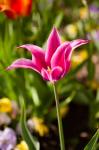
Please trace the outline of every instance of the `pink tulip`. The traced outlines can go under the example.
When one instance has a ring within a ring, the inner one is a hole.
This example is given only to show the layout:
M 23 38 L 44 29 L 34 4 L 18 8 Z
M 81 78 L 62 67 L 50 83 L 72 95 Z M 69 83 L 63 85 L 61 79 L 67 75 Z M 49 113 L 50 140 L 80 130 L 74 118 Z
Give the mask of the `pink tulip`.
M 47 45 L 47 50 L 45 51 L 41 48 L 37 46 L 32 44 L 28 44 L 20 46 L 21 48 L 25 48 L 26 49 L 30 52 L 31 52 L 32 56 L 32 60 L 23 58 L 19 59 L 18 59 L 11 64 L 7 69 L 8 70 L 10 70 L 16 68 L 28 68 L 32 69 L 37 72 L 42 76 L 44 80 L 49 80 L 47 81 L 55 82 L 60 79 L 64 77 L 68 72 L 70 68 L 71 62 L 71 56 L 74 49 L 84 44 L 87 44 L 88 42 L 88 40 L 78 39 L 70 42 L 66 42 L 62 43 L 60 39 L 60 37 L 57 30 L 54 28 L 53 28 L 48 38 Z

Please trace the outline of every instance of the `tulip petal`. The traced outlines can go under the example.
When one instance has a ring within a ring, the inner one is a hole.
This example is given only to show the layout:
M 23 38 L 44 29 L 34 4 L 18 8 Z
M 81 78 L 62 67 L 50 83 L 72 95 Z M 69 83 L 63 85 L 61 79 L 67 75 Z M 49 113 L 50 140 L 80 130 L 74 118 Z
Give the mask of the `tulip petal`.
M 33 62 L 31 60 L 23 58 L 19 59 L 18 59 L 11 64 L 7 69 L 7 70 L 11 70 L 17 68 L 27 68 L 32 69 L 37 72 L 40 73 L 40 71 L 34 63 L 33 65 Z
M 50 74 L 50 81 L 54 82 L 53 81 L 55 82 L 60 79 L 63 73 L 63 69 L 59 66 L 55 66 L 57 67 L 53 68 Z
M 37 65 L 39 69 L 44 68 L 46 68 L 45 57 L 45 52 L 42 50 L 43 49 L 35 45 L 31 44 L 27 44 L 25 45 L 19 46 L 20 48 L 24 48 L 28 50 L 28 51 L 32 53 L 32 60 L 36 65 L 36 67 Z
M 66 60 L 68 50 L 70 53 L 71 51 L 71 47 L 69 43 L 68 42 L 66 46 L 64 42 L 63 48 L 61 49 L 60 47 L 61 52 L 59 54 L 58 56 L 57 54 L 58 58 L 56 58 L 60 61 L 55 62 L 57 64 L 54 64 L 54 61 L 53 64 L 54 65 L 56 65 L 54 67 L 58 65 L 63 69 L 63 72 L 62 77 L 64 77 L 64 75 L 68 73 L 69 70 L 71 65 L 71 61 L 67 59 Z
M 74 39 L 71 43 L 70 41 L 70 44 L 72 48 L 73 49 L 74 49 L 80 46 L 88 43 L 90 41 L 88 40 L 79 39 L 75 40 Z
M 75 40 L 71 42 L 70 43 L 71 49 L 68 49 L 66 52 L 66 54 L 65 59 L 70 60 L 71 58 L 71 57 L 73 50 L 80 46 L 88 43 L 90 41 L 88 40 L 78 39 L 76 40 Z
M 70 61 L 72 53 L 72 51 L 76 48 L 80 46 L 88 43 L 88 40 L 77 39 L 79 40 L 75 40 L 71 42 L 67 42 L 60 45 L 55 52 L 52 57 L 51 62 L 51 66 L 52 68 L 58 65 L 62 67 L 64 63 L 64 56 L 66 61 Z
M 49 79 L 49 75 L 46 69 L 42 68 L 41 73 L 41 74 L 43 78 L 43 79 L 48 81 Z
M 64 63 L 63 67 L 64 73 L 63 71 L 62 77 L 63 77 L 69 72 L 71 64 L 71 61 L 66 61 L 64 58 Z
M 24 48 L 31 52 L 33 54 L 37 56 L 38 55 L 42 56 L 43 55 L 44 57 L 45 54 L 43 50 L 43 49 L 38 46 L 31 44 L 27 44 L 19 46 L 20 48 Z
M 50 61 L 52 56 L 56 50 L 59 45 L 61 44 L 61 41 L 58 33 L 56 29 L 54 27 L 53 29 L 49 36 L 47 43 L 47 50 L 45 56 L 45 60 L 48 66 L 50 66 Z
M 66 42 L 62 44 L 61 44 L 57 49 L 53 55 L 51 61 L 51 68 L 53 68 L 57 66 L 61 66 L 64 60 L 64 52 L 65 52 L 67 48 L 70 44 L 69 43 L 71 42 Z
M 30 14 L 32 6 L 32 0 L 15 0 L 17 1 L 9 0 L 2 0 L 0 3 L 0 10 L 3 9 L 1 10 L 5 11 L 5 13 L 8 18 L 15 19 L 20 16 L 28 16 Z

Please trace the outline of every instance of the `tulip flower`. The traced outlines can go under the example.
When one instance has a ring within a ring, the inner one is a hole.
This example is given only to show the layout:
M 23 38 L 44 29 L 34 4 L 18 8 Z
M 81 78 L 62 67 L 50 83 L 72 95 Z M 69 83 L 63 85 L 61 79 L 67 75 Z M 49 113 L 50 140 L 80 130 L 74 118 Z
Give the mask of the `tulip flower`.
M 20 16 L 28 16 L 30 13 L 32 6 L 32 0 L 0 0 L 0 11 L 4 11 L 7 17 L 13 19 L 14 19 Z
M 23 58 L 19 59 L 18 59 L 11 64 L 7 69 L 10 70 L 16 68 L 28 68 L 33 70 L 37 72 L 42 76 L 44 80 L 49 80 L 47 81 L 55 82 L 64 77 L 68 72 L 70 68 L 71 62 L 71 55 L 74 49 L 84 44 L 88 43 L 88 40 L 78 39 L 70 42 L 66 42 L 62 43 L 60 39 L 60 37 L 57 30 L 54 27 L 48 38 L 47 45 L 47 50 L 45 51 L 41 48 L 35 45 L 29 44 L 23 45 L 19 47 L 24 48 L 28 50 L 32 55 L 32 60 Z
M 45 51 L 41 48 L 37 46 L 32 44 L 28 44 L 20 46 L 21 48 L 25 48 L 26 49 L 31 53 L 32 57 L 32 60 L 23 58 L 18 59 L 11 64 L 7 69 L 8 70 L 10 70 L 16 68 L 28 68 L 33 70 L 39 73 L 43 78 L 45 80 L 52 82 L 54 90 L 55 99 L 56 103 L 57 116 L 58 122 L 59 131 L 60 143 L 61 150 L 65 150 L 65 146 L 63 132 L 61 116 L 60 111 L 59 102 L 57 93 L 56 86 L 55 82 L 59 80 L 65 76 L 68 72 L 70 68 L 71 62 L 71 56 L 74 49 L 80 46 L 88 43 L 88 40 L 78 39 L 70 42 L 66 42 L 62 43 L 60 39 L 60 37 L 57 30 L 54 28 L 53 28 L 48 38 L 47 45 L 47 50 Z

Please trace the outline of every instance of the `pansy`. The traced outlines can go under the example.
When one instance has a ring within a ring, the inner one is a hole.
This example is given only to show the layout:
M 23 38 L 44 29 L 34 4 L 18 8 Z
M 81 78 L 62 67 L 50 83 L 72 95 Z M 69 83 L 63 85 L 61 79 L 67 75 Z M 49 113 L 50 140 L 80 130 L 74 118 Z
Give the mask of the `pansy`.
M 0 100 L 0 112 L 6 112 L 7 113 L 12 111 L 12 106 L 11 101 L 7 98 L 3 98 L 1 99 Z
M 0 150 L 11 150 L 15 147 L 16 143 L 16 135 L 13 129 L 9 128 L 5 128 L 4 131 L 1 131 L 0 129 Z
M 34 117 L 30 119 L 27 121 L 28 126 L 31 131 L 33 130 L 39 134 L 41 136 L 47 135 L 49 133 L 49 129 L 46 124 L 45 124 L 43 119 L 42 118 Z
M 17 144 L 14 150 L 29 150 L 27 143 L 24 141 L 22 141 L 18 144 Z
M 41 48 L 37 46 L 32 44 L 28 44 L 20 46 L 21 48 L 25 48 L 26 49 L 31 53 L 32 57 L 32 60 L 23 58 L 19 59 L 18 59 L 11 64 L 7 69 L 8 70 L 10 70 L 16 68 L 28 68 L 33 70 L 39 73 L 43 78 L 43 79 L 48 81 L 55 82 L 64 77 L 68 72 L 70 68 L 71 62 L 71 56 L 74 49 L 80 46 L 88 43 L 88 40 L 78 39 L 70 42 L 66 42 L 62 43 L 60 39 L 60 37 L 57 30 L 54 28 L 53 28 L 48 38 L 47 45 L 47 50 L 45 51 Z
M 95 5 L 90 5 L 89 8 L 90 12 L 95 13 L 99 13 L 99 7 Z
M 30 14 L 32 6 L 32 0 L 0 0 L 0 11 L 4 11 L 5 13 L 8 18 L 14 19 L 20 16 L 28 16 Z

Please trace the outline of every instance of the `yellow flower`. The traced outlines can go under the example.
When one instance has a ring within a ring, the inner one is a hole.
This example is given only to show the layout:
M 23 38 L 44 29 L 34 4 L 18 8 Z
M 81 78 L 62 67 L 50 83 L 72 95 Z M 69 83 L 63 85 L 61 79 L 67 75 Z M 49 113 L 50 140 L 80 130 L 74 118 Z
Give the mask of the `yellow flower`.
M 83 19 L 87 19 L 88 17 L 88 11 L 86 7 L 81 7 L 79 11 L 80 18 Z
M 84 49 L 79 52 L 75 52 L 72 58 L 72 67 L 74 68 L 78 65 L 82 63 L 82 62 L 88 58 L 88 54 L 86 50 Z
M 87 84 L 89 86 L 94 90 L 97 90 L 99 87 L 99 82 L 98 82 L 95 80 L 90 80 L 92 81 L 88 81 Z
M 74 24 L 70 24 L 66 26 L 66 31 L 69 37 L 71 38 L 75 38 L 77 35 L 77 26 Z
M 34 130 L 38 133 L 39 133 L 40 136 L 44 136 L 44 135 L 48 134 L 49 130 L 47 126 L 44 124 L 44 120 L 40 118 L 34 117 L 33 116 L 32 120 L 34 124 Z
M 98 111 L 95 116 L 97 120 L 98 118 L 99 120 L 99 111 Z
M 65 116 L 68 112 L 69 111 L 69 107 L 67 106 L 62 106 L 64 107 L 60 107 L 60 114 L 62 117 L 66 117 Z
M 11 101 L 7 98 L 3 98 L 1 99 L 0 100 L 0 112 L 7 112 L 5 113 L 10 112 L 12 111 L 12 106 Z
M 20 144 L 17 144 L 14 150 L 29 150 L 28 146 L 25 141 L 21 141 Z

